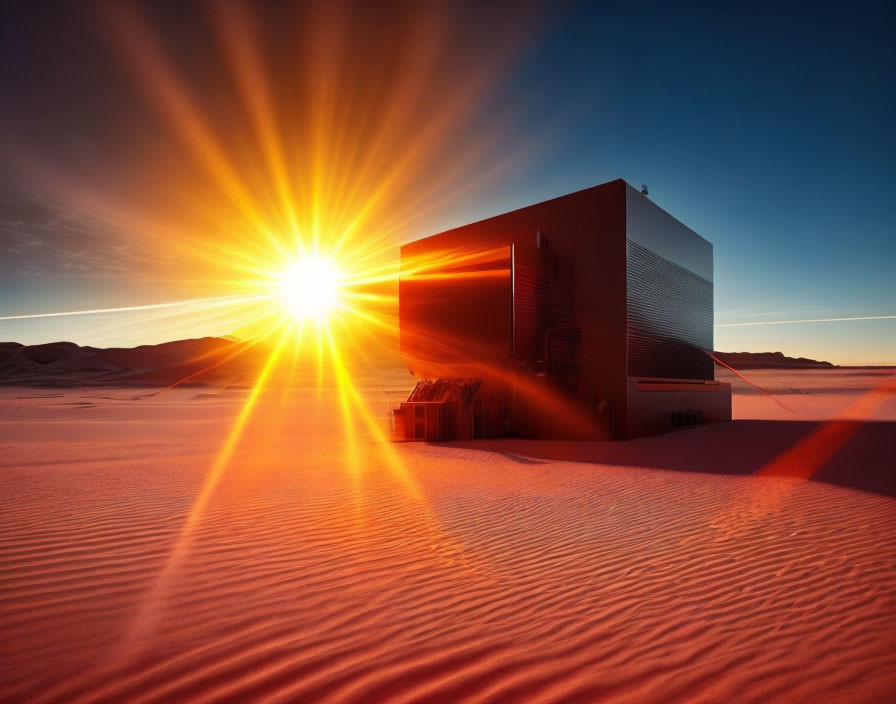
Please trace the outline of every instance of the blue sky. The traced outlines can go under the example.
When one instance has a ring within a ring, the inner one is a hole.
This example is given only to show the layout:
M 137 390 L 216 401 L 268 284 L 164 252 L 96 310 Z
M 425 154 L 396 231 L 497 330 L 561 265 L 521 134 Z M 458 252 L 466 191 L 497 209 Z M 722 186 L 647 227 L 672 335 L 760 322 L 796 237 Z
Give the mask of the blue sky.
M 501 206 L 539 200 L 620 176 L 636 186 L 646 182 L 653 200 L 715 244 L 716 323 L 896 314 L 896 107 L 894 5 L 885 3 L 809 4 L 749 3 L 738 9 L 722 4 L 695 6 L 620 3 L 610 9 L 579 5 L 532 57 L 516 86 L 536 86 L 539 109 L 526 125 L 530 133 L 538 130 L 539 114 L 548 130 L 557 114 L 568 120 L 537 171 L 509 187 Z M 845 363 L 896 363 L 896 320 L 717 329 L 716 348 L 724 350 L 780 350 L 793 355 L 822 357 Z
M 503 115 L 499 149 L 516 160 L 514 168 L 487 185 L 443 204 L 419 221 L 407 239 L 621 177 L 635 185 L 648 184 L 651 199 L 715 244 L 716 324 L 823 318 L 896 315 L 896 143 L 891 125 L 896 124 L 894 12 L 892 3 L 848 3 L 751 3 L 747 4 L 581 3 L 543 14 L 527 33 L 518 56 L 472 118 L 469 130 L 482 129 L 499 109 Z M 115 123 L 103 121 L 111 106 L 127 105 L 127 86 L 117 84 L 91 30 L 95 18 L 72 5 L 64 12 L 23 4 L 8 10 L 2 82 L 7 107 L 0 116 L 2 145 L 37 145 L 64 153 L 63 165 L 124 151 L 142 119 L 116 106 Z M 40 184 L 10 161 L 4 163 L 0 188 L 0 316 L 159 301 L 157 284 L 133 274 L 119 260 L 129 249 L 103 245 L 116 236 L 107 222 L 90 222 L 43 196 Z M 782 352 L 845 364 L 896 363 L 896 319 L 717 328 L 716 349 Z M 130 317 L 125 338 L 116 317 L 90 328 L 71 320 L 0 321 L 0 338 L 37 342 L 66 338 L 87 344 L 156 341 L 150 318 Z M 79 66 L 77 90 L 69 89 L 73 61 Z M 480 22 L 479 9 L 469 8 L 470 25 Z M 488 41 L 475 32 L 467 42 Z

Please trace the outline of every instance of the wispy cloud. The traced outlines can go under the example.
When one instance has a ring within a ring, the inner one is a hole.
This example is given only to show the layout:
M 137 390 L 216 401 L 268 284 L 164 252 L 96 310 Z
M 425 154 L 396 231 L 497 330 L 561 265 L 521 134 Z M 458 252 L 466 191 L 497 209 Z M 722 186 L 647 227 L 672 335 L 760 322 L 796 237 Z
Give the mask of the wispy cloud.
M 139 254 L 132 235 L 95 218 L 67 209 L 63 206 L 38 197 L 8 189 L 0 191 L 0 276 L 8 278 L 59 277 L 118 278 L 135 272 L 145 260 L 145 255 Z
M 234 295 L 181 300 L 133 306 L 43 313 L 4 316 L 0 316 L 0 321 L 23 320 L 87 315 L 151 310 L 184 306 L 206 306 L 242 304 L 257 301 L 271 299 L 272 295 Z
M 835 322 L 871 320 L 881 320 L 896 319 L 896 315 L 883 315 L 881 316 L 866 316 L 823 318 L 804 319 L 792 320 L 759 321 L 716 324 L 715 328 L 744 327 L 778 325 L 812 323 Z

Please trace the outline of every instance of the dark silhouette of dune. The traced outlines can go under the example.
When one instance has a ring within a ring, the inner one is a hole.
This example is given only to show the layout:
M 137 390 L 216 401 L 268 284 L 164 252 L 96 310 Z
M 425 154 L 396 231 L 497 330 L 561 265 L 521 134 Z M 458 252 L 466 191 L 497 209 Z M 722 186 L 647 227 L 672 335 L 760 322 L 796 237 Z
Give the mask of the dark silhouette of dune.
M 217 383 L 223 378 L 251 374 L 257 365 L 259 351 L 246 342 L 207 337 L 128 348 L 102 348 L 83 346 L 70 342 L 58 342 L 36 345 L 23 345 L 12 342 L 0 343 L 0 385 L 56 387 L 103 386 L 166 386 L 190 377 L 185 383 Z
M 786 356 L 780 352 L 762 352 L 758 353 L 748 352 L 714 352 L 715 356 L 723 362 L 737 369 L 756 369 L 760 368 L 777 369 L 836 368 L 838 366 L 826 361 L 820 361 L 802 357 L 796 358 Z
M 187 383 L 196 385 L 213 384 L 244 377 L 250 380 L 258 369 L 259 360 L 270 351 L 265 347 L 227 336 L 181 340 L 129 348 L 103 348 L 84 346 L 65 341 L 34 345 L 24 345 L 14 342 L 0 342 L 0 386 L 29 386 L 74 388 L 82 386 L 168 386 L 189 377 Z M 747 352 L 714 352 L 715 356 L 735 369 L 841 369 L 826 361 L 787 357 L 780 352 L 751 353 Z M 367 366 L 400 364 L 398 357 L 366 359 Z

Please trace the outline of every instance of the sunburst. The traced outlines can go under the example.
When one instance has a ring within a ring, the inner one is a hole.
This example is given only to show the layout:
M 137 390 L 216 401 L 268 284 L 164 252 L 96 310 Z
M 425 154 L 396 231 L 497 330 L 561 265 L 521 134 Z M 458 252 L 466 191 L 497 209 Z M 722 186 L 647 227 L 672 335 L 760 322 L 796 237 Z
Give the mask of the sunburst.
M 292 315 L 301 319 L 312 318 L 319 320 L 326 319 L 340 303 L 340 290 L 343 284 L 344 276 L 331 260 L 319 257 L 303 257 L 292 262 L 278 275 L 280 296 L 283 304 Z
M 385 437 L 385 412 L 371 413 L 351 367 L 376 347 L 395 350 L 397 339 L 398 244 L 421 231 L 432 211 L 510 170 L 523 155 L 501 147 L 509 122 L 494 104 L 480 115 L 523 42 L 524 25 L 504 16 L 482 53 L 455 50 L 458 28 L 469 20 L 444 7 L 422 3 L 401 10 L 387 22 L 382 8 L 348 11 L 337 4 L 299 5 L 266 25 L 247 2 L 217 4 L 208 18 L 210 42 L 202 62 L 186 62 L 138 7 L 118 4 L 106 7 L 111 43 L 145 106 L 147 146 L 129 153 L 128 169 L 93 184 L 68 172 L 55 180 L 58 200 L 72 210 L 133 236 L 153 268 L 145 278 L 168 281 L 190 293 L 170 295 L 174 302 L 93 309 L 95 326 L 129 325 L 116 311 L 155 318 L 154 336 L 169 338 L 228 333 L 240 339 L 221 357 L 196 360 L 193 371 L 168 388 L 200 379 L 205 373 L 252 350 L 253 384 L 197 495 L 145 607 L 151 611 L 186 552 L 207 507 L 267 392 L 303 404 L 290 390 L 312 384 L 338 401 L 344 421 L 345 470 L 358 478 L 362 470 L 358 435 L 375 439 L 374 450 L 419 511 L 425 530 L 440 533 L 436 513 Z M 369 32 L 374 25 L 392 32 L 385 38 Z

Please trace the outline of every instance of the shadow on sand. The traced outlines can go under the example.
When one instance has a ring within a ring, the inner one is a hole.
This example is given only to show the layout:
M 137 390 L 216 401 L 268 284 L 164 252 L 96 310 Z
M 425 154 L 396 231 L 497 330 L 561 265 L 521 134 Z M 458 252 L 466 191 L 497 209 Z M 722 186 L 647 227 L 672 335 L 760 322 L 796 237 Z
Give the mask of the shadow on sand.
M 629 441 L 603 442 L 526 440 L 513 438 L 447 443 L 448 445 L 501 453 L 519 461 L 532 462 L 531 458 L 574 461 L 707 473 L 744 475 L 754 473 L 823 424 L 816 421 L 737 420 L 727 423 L 708 424 L 652 437 Z M 896 498 L 896 421 L 871 421 L 864 424 L 852 438 L 814 474 L 812 480 L 875 493 Z

